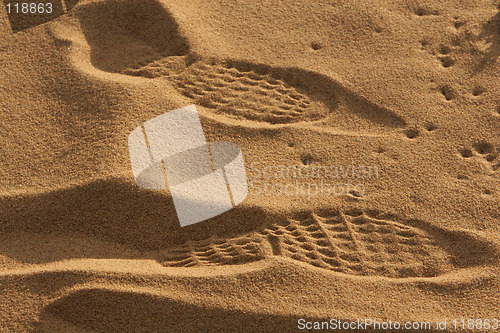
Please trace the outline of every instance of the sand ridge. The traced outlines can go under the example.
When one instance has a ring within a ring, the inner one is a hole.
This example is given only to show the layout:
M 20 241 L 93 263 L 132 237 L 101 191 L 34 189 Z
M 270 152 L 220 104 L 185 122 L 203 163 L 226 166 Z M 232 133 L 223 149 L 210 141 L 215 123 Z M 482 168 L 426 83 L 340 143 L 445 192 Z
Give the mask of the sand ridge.
M 374 318 L 379 320 L 420 321 L 467 318 L 498 319 L 500 240 L 500 155 L 499 14 L 497 5 L 490 0 L 444 1 L 316 1 L 84 0 L 64 2 L 68 12 L 47 23 L 12 32 L 4 6 L 0 9 L 0 128 L 2 132 L 0 151 L 0 286 L 0 331 L 13 332 L 277 332 L 296 332 L 298 318 L 313 320 Z M 157 115 L 195 103 L 208 141 L 232 141 L 242 148 L 251 189 L 248 198 L 238 207 L 208 221 L 184 228 L 179 227 L 170 192 L 139 189 L 133 181 L 126 143 L 130 131 Z M 298 177 L 279 176 L 280 167 L 315 168 L 362 165 L 378 168 L 371 177 L 300 177 L 301 184 L 362 183 L 365 190 L 349 190 L 341 195 L 301 193 L 286 196 L 278 192 L 279 185 L 294 184 Z M 270 182 L 270 193 L 263 190 L 262 182 Z M 266 178 L 265 167 L 275 168 Z

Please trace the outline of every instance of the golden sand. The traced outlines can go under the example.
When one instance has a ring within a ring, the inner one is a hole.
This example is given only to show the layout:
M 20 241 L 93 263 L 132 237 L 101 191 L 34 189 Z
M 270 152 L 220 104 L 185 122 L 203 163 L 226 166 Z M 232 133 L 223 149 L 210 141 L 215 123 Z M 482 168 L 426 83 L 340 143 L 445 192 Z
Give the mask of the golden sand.
M 65 1 L 60 13 L 46 23 L 13 29 L 4 5 L 0 9 L 0 332 L 301 332 L 301 323 L 370 320 L 385 322 L 430 322 L 432 331 L 438 331 L 437 322 L 448 321 L 444 332 L 466 329 L 470 318 L 500 329 L 500 37 L 500 14 L 493 0 L 415 1 L 394 0 L 338 1 L 230 0 L 87 0 Z M 243 151 L 250 191 L 244 202 L 229 212 L 181 229 L 169 191 L 143 190 L 134 184 L 126 140 L 131 131 L 151 118 L 190 104 L 196 104 L 207 141 L 235 142 Z M 358 332 L 374 331 L 372 326 Z

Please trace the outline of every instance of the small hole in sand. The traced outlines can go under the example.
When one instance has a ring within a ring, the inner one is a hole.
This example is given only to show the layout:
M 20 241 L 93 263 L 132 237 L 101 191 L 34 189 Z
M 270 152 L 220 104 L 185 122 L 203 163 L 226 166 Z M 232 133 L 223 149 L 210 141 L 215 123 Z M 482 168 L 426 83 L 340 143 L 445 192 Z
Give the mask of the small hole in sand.
M 433 123 L 427 123 L 425 126 L 425 128 L 429 131 L 433 131 L 437 129 L 437 126 Z
M 493 145 L 485 141 L 480 141 L 482 142 L 477 142 L 473 144 L 474 149 L 480 154 L 485 154 L 492 153 L 494 149 Z
M 489 154 L 486 156 L 486 160 L 489 162 L 493 162 L 498 156 L 497 154 Z
M 405 135 L 410 139 L 413 139 L 417 137 L 419 134 L 418 130 L 414 129 L 408 129 L 405 131 Z
M 415 14 L 419 16 L 436 15 L 438 15 L 439 14 L 437 10 L 433 10 L 426 8 L 420 7 L 415 10 Z
M 377 33 L 381 33 L 382 32 L 382 28 L 380 27 L 375 27 L 374 31 Z
M 471 150 L 467 148 L 462 148 L 461 150 L 460 148 L 460 152 L 459 150 L 461 156 L 465 158 L 468 158 L 473 156 L 473 154 Z
M 441 94 L 445 97 L 446 100 L 451 100 L 454 98 L 454 94 L 453 89 L 448 86 L 442 86 L 440 89 Z
M 485 89 L 481 87 L 475 87 L 472 92 L 473 96 L 478 96 L 485 92 Z
M 439 52 L 441 53 L 439 54 L 443 54 L 445 55 L 450 53 L 451 52 L 451 48 L 449 46 L 443 45 L 442 45 Z
M 461 180 L 465 180 L 469 178 L 465 175 L 459 175 L 458 174 L 457 179 Z
M 293 148 L 291 147 L 295 147 L 295 143 L 293 142 L 289 142 L 288 145 L 288 147 Z
M 486 189 L 485 191 L 484 189 L 484 194 L 489 195 L 493 194 L 492 193 L 492 191 L 488 189 Z
M 454 59 L 448 56 L 440 58 L 440 60 L 442 64 L 442 66 L 446 68 L 450 67 L 454 65 L 455 61 Z
M 457 20 L 453 22 L 454 27 L 457 29 L 458 29 L 464 25 L 465 25 L 465 22 L 460 20 Z
M 318 43 L 312 43 L 311 46 L 312 49 L 315 50 L 320 50 L 322 47 L 322 45 Z
M 314 160 L 311 154 L 307 153 L 305 154 L 303 154 L 300 159 L 302 163 L 302 164 L 306 165 L 310 165 L 310 164 L 314 163 Z
M 378 153 L 384 153 L 385 151 L 386 150 L 382 147 L 380 147 L 375 151 Z

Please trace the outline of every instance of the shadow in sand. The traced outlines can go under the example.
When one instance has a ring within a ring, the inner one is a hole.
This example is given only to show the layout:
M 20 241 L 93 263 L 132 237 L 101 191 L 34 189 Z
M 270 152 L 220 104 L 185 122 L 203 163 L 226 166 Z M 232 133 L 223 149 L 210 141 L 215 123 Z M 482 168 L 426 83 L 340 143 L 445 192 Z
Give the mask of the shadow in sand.
M 30 2 L 23 0 L 6 0 L 4 3 L 11 27 L 13 32 L 17 33 L 25 30 L 51 21 L 65 14 L 76 6 L 79 0 L 47 0 L 35 2 Z
M 481 32 L 478 37 L 486 42 L 489 46 L 486 54 L 478 65 L 476 66 L 475 71 L 476 73 L 482 71 L 486 67 L 496 62 L 500 55 L 500 11 L 490 19 L 484 24 Z
M 80 22 L 80 26 L 91 49 L 91 62 L 93 66 L 101 70 L 111 72 L 120 72 L 134 64 L 144 61 L 148 62 L 168 56 L 181 56 L 189 53 L 189 46 L 187 41 L 181 34 L 175 20 L 159 1 L 151 0 L 133 0 L 121 1 L 112 0 L 104 2 L 90 3 L 80 7 L 74 12 Z
M 144 190 L 123 179 L 113 179 L 109 180 L 100 180 L 87 184 L 66 189 L 41 194 L 0 198 L 0 230 L 3 234 L 23 232 L 27 233 L 56 234 L 68 236 L 77 234 L 103 241 L 119 243 L 132 250 L 144 251 L 165 248 L 183 243 L 189 240 L 203 239 L 212 235 L 220 237 L 231 237 L 253 230 L 261 225 L 276 222 L 279 218 L 258 208 L 241 205 L 225 213 L 200 223 L 183 228 L 180 226 L 171 196 L 163 191 Z
M 246 311 L 200 306 L 164 297 L 131 292 L 125 292 L 101 289 L 85 289 L 70 294 L 59 299 L 42 310 L 39 322 L 35 325 L 39 327 L 36 332 L 52 331 L 65 324 L 95 332 L 126 332 L 275 332 L 278 327 L 280 332 L 296 332 L 297 322 L 300 317 L 292 315 L 262 314 Z

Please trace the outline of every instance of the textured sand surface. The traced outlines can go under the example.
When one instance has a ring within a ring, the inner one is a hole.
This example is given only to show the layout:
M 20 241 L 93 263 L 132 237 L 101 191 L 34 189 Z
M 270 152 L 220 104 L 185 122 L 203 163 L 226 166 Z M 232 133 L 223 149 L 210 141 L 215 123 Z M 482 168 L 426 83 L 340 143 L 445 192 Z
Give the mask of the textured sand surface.
M 402 0 L 333 1 L 229 0 L 66 0 L 59 16 L 42 24 L 14 29 L 2 4 L 0 15 L 0 332 L 296 332 L 300 318 L 313 322 L 333 319 L 425 322 L 448 321 L 446 332 L 457 331 L 450 322 L 471 319 L 500 320 L 500 4 L 491 0 L 406 1 Z M 202 223 L 180 228 L 170 192 L 142 189 L 134 184 L 126 140 L 131 131 L 151 118 L 190 104 L 196 104 L 207 141 L 235 142 L 243 152 L 250 189 L 248 197 L 234 209 Z M 341 192 L 328 192 L 334 183 Z

